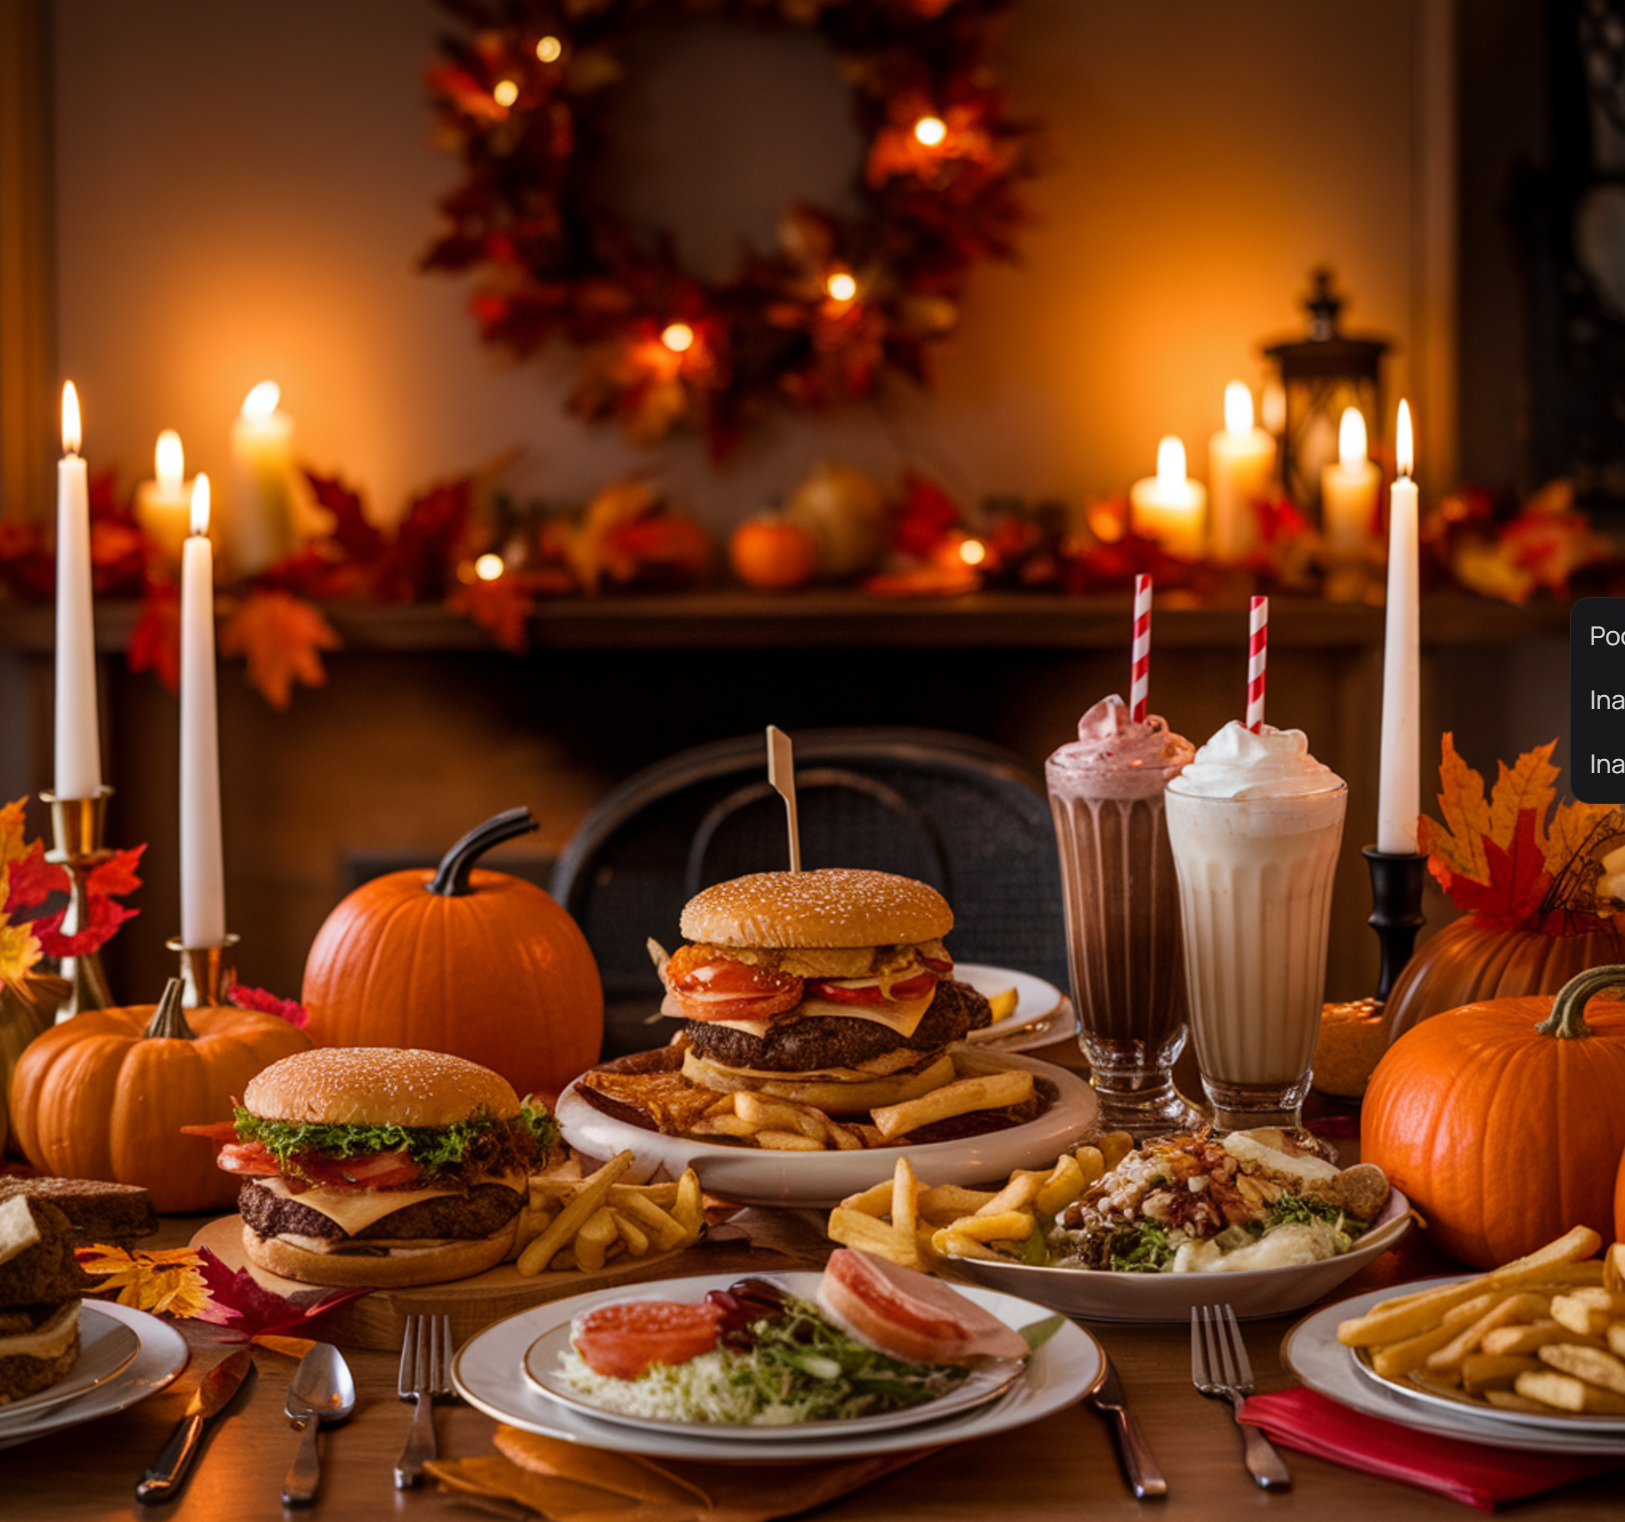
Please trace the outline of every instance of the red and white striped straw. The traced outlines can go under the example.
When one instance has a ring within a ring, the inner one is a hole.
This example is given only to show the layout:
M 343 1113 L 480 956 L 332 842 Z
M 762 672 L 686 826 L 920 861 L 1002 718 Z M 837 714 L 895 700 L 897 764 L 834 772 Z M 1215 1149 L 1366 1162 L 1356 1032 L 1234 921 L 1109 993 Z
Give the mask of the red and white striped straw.
M 1138 723 L 1144 722 L 1147 717 L 1152 589 L 1152 578 L 1146 574 L 1137 574 L 1135 580 L 1130 699 L 1131 720 Z
M 1246 726 L 1253 733 L 1259 733 L 1263 724 L 1266 678 L 1268 623 L 1268 597 L 1253 596 L 1250 603 L 1250 623 Z

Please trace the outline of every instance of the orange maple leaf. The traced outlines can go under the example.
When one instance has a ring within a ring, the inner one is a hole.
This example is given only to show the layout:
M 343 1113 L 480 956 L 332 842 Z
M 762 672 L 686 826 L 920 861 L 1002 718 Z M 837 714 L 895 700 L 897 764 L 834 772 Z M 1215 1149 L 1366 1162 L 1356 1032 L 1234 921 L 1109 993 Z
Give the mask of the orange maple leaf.
M 1550 763 L 1556 740 L 1524 753 L 1510 769 L 1503 763 L 1487 800 L 1482 776 L 1462 761 L 1448 732 L 1443 738 L 1439 803 L 1444 825 L 1424 815 L 1419 822 L 1419 848 L 1429 855 L 1429 870 L 1457 907 L 1472 913 L 1479 923 L 1504 928 L 1536 928 L 1555 935 L 1578 934 L 1597 927 L 1597 887 L 1602 857 L 1625 837 L 1625 812 L 1608 806 L 1557 800 L 1558 769 Z
M 278 712 L 288 709 L 295 680 L 311 688 L 323 685 L 327 679 L 320 652 L 341 649 L 342 641 L 316 606 L 278 590 L 255 590 L 243 601 L 221 632 L 220 649 L 228 657 L 247 656 L 249 682 Z

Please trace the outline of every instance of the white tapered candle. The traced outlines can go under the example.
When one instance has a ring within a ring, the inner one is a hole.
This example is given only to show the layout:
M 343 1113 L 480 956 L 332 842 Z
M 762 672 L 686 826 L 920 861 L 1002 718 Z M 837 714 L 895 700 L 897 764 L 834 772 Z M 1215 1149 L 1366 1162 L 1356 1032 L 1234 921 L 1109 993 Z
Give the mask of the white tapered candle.
M 1391 486 L 1385 647 L 1377 838 L 1378 851 L 1393 854 L 1415 854 L 1417 847 L 1417 823 L 1420 805 L 1419 616 L 1418 557 L 1418 492 L 1411 475 L 1413 468 L 1412 426 L 1408 404 L 1401 400 L 1396 433 L 1396 457 L 1399 474 Z
M 214 630 L 213 549 L 207 536 L 210 506 L 209 477 L 199 474 L 194 488 L 190 535 L 183 546 L 181 622 L 181 753 L 180 780 L 182 943 L 192 949 L 220 946 L 226 939 L 224 897 Z

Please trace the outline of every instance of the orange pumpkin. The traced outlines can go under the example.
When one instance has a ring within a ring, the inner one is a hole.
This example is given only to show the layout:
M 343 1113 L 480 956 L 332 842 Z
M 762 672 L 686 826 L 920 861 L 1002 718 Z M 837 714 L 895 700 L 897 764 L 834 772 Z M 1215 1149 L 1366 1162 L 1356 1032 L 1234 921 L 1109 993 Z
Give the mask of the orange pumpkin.
M 803 585 L 813 577 L 817 562 L 817 546 L 809 531 L 780 517 L 762 516 L 742 522 L 732 534 L 729 545 L 729 561 L 736 575 L 745 585 L 758 590 L 789 590 Z
M 1501 930 L 1479 926 L 1471 916 L 1463 916 L 1434 935 L 1415 953 L 1396 982 L 1386 1003 L 1389 1040 L 1442 1011 L 1485 1000 L 1530 995 L 1553 995 L 1584 969 L 1625 962 L 1625 940 L 1610 927 L 1579 936 L 1552 936 L 1531 930 Z
M 527 809 L 515 809 L 487 821 L 454 844 L 435 872 L 412 870 L 387 874 L 362 885 L 340 902 L 318 932 L 307 960 L 301 999 L 311 1015 L 307 1029 L 318 1045 L 415 1047 L 454 1054 L 501 1072 L 518 1091 L 554 1098 L 567 1082 L 598 1060 L 603 1028 L 603 995 L 597 965 L 584 936 L 570 916 L 544 890 L 507 874 L 473 869 L 478 856 L 498 843 L 537 828 Z
M 159 1212 L 186 1212 L 230 1206 L 240 1182 L 216 1168 L 213 1148 L 197 1138 L 181 1135 L 180 1127 L 228 1121 L 249 1080 L 271 1063 L 312 1046 L 302 1030 L 273 1015 L 225 1006 L 181 1012 L 179 980 L 172 980 L 160 1005 L 87 1011 L 45 1031 L 24 1050 L 13 1075 L 9 1094 L 14 1138 L 33 1167 L 48 1174 L 135 1184 L 148 1189 Z
M 1625 987 L 1625 965 L 1581 972 L 1552 999 L 1534 996 L 1476 1002 L 1429 1019 L 1402 1035 L 1381 1059 L 1373 1075 L 1362 1109 L 1361 1158 L 1381 1167 L 1427 1220 L 1429 1233 L 1450 1255 L 1481 1269 L 1524 1255 L 1581 1223 L 1609 1239 L 1615 1227 L 1616 1184 L 1610 1162 L 1625 1153 L 1625 1003 L 1611 1001 L 1586 1008 L 1587 1000 L 1604 989 Z

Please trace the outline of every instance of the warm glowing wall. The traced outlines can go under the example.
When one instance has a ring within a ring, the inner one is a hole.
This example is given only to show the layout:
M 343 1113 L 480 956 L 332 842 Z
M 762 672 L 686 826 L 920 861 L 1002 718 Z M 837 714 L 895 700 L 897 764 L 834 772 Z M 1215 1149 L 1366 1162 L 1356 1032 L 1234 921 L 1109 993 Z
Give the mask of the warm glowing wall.
M 84 395 L 92 462 L 145 476 L 159 429 L 180 429 L 193 467 L 223 473 L 228 421 L 251 383 L 275 376 L 309 459 L 361 482 L 382 512 L 394 512 L 410 488 L 522 446 L 513 483 L 567 501 L 637 464 L 662 470 L 701 514 L 723 522 L 784 491 L 823 453 L 892 473 L 907 459 L 922 461 L 967 496 L 1004 490 L 1074 497 L 1120 491 L 1151 467 L 1159 434 L 1183 432 L 1199 475 L 1228 378 L 1262 378 L 1256 342 L 1300 329 L 1296 304 L 1311 264 L 1330 261 L 1355 299 L 1350 324 L 1397 340 L 1389 394 L 1396 398 L 1425 339 L 1416 189 L 1415 36 L 1430 0 L 1368 0 L 1356 7 L 1287 0 L 1023 0 L 1006 44 L 1005 75 L 1017 107 L 1052 122 L 1057 167 L 1035 186 L 1023 266 L 983 272 L 935 397 L 830 420 L 781 422 L 716 475 L 692 439 L 644 453 L 562 416 L 563 366 L 509 368 L 476 347 L 459 282 L 416 275 L 413 261 L 433 231 L 432 203 L 456 170 L 433 146 L 420 80 L 440 18 L 424 0 L 58 0 L 57 15 L 60 361 Z

